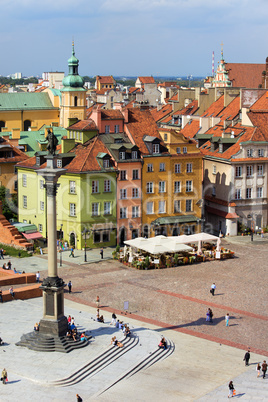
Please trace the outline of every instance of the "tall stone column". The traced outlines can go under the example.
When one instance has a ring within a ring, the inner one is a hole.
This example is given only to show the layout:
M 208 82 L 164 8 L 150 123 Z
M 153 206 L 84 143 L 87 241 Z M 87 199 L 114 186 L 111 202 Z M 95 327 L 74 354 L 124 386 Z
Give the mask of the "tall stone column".
M 43 318 L 40 322 L 40 333 L 49 334 L 56 336 L 62 336 L 66 335 L 68 326 L 67 319 L 64 315 L 64 287 L 65 285 L 62 279 L 58 277 L 57 266 L 57 258 L 56 213 L 56 195 L 58 186 L 57 181 L 60 176 L 65 173 L 65 169 L 60 169 L 56 167 L 56 163 L 57 157 L 53 155 L 49 155 L 46 157 L 47 161 L 47 168 L 38 170 L 38 174 L 43 176 L 45 180 L 45 185 L 47 196 L 47 225 L 48 247 L 48 277 L 44 279 L 41 288 L 43 291 Z

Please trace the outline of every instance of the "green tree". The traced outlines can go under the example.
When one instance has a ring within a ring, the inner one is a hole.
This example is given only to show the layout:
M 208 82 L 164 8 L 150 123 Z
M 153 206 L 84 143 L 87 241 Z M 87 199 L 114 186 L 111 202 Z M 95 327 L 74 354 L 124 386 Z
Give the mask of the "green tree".
M 17 194 L 11 195 L 10 194 L 9 190 L 4 187 L 6 186 L 0 186 L 0 200 L 2 203 L 2 212 L 6 219 L 10 220 L 11 219 L 17 220 L 18 219 L 17 212 L 17 207 L 18 203 Z

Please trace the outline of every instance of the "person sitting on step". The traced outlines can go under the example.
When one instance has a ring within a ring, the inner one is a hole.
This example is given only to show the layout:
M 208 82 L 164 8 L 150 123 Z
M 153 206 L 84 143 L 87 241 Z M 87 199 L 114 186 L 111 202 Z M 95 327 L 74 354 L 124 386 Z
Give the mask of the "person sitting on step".
M 113 344 L 115 346 L 117 346 L 121 348 L 122 346 L 123 348 L 123 344 L 115 338 L 117 337 L 116 336 L 112 337 L 111 342 L 111 344 Z

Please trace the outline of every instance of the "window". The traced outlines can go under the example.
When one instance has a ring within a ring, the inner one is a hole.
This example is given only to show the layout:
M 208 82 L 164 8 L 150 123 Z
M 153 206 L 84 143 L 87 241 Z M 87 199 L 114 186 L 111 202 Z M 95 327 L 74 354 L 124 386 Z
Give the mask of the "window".
M 253 157 L 253 149 L 248 149 L 247 152 L 247 157 Z
M 57 168 L 62 168 L 62 160 L 61 159 L 57 159 Z
M 23 208 L 27 209 L 27 196 L 23 195 Z
M 191 173 L 192 171 L 192 163 L 187 163 L 186 167 L 186 171 L 187 173 Z
M 175 200 L 174 203 L 174 213 L 176 213 L 180 212 L 180 201 L 179 200 Z
M 153 144 L 153 154 L 159 154 L 160 153 L 160 149 L 159 144 Z
M 122 170 L 121 172 L 120 170 L 120 180 L 126 180 L 127 177 L 126 172 L 127 174 L 126 170 Z
M 107 231 L 103 231 L 102 236 L 102 242 L 109 242 L 110 240 L 109 231 L 105 232 Z
M 44 189 L 44 180 L 40 180 L 40 189 Z
M 213 169 L 212 173 L 215 175 L 217 172 L 216 165 L 213 165 Z
M 181 153 L 181 149 L 182 148 L 178 147 L 176 149 L 177 154 L 180 154 Z
M 104 202 L 104 215 L 110 215 L 111 213 L 111 202 Z
M 242 177 L 242 166 L 236 166 L 235 171 L 235 176 L 238 177 Z
M 108 159 L 104 159 L 103 162 L 103 167 L 105 168 L 109 168 L 110 166 L 110 160 Z
M 69 191 L 71 194 L 75 194 L 76 192 L 76 190 L 75 181 L 69 181 Z
M 76 139 L 79 140 L 79 132 L 76 132 Z
M 263 196 L 263 187 L 257 187 L 257 198 L 262 198 Z
M 164 141 L 167 141 L 168 137 L 166 133 L 164 135 Z
M 125 151 L 120 151 L 119 154 L 119 159 L 121 160 L 125 160 Z
M 160 166 L 159 171 L 161 172 L 165 171 L 165 163 L 160 163 Z
M 132 188 L 132 198 L 139 198 L 139 188 L 134 188 L 136 187 Z
M 114 127 L 114 131 L 115 133 L 119 133 L 119 125 L 115 125 Z
M 101 241 L 101 239 L 100 232 L 95 231 L 94 234 L 94 243 L 100 243 Z
M 236 189 L 235 192 L 235 199 L 238 200 L 242 198 L 241 193 L 241 189 Z
M 166 192 L 166 182 L 164 181 L 160 181 L 159 184 L 159 193 L 163 193 Z
M 258 157 L 264 157 L 264 149 L 258 149 Z
M 110 125 L 105 125 L 105 134 L 109 134 L 110 132 Z
M 175 173 L 181 173 L 181 164 L 175 164 L 174 167 L 175 171 L 174 169 Z
M 181 182 L 179 181 L 175 181 L 174 184 L 174 193 L 180 193 L 181 191 Z
M 98 216 L 99 214 L 99 203 L 92 203 L 92 216 Z
M 193 191 L 192 188 L 192 181 L 187 180 L 186 183 L 186 192 L 190 192 Z
M 72 217 L 76 216 L 76 204 L 72 203 L 70 203 L 70 216 L 74 216 Z
M 132 151 L 131 155 L 131 159 L 138 159 L 138 152 L 136 151 Z
M 80 132 L 80 141 L 82 141 L 82 132 Z
M 252 188 L 247 188 L 246 191 L 246 198 L 248 199 L 252 198 Z
M 36 156 L 36 165 L 39 166 L 40 166 L 40 156 Z
M 111 180 L 104 180 L 104 192 L 111 192 Z
M 40 210 L 43 211 L 44 211 L 44 201 L 40 201 Z
M 23 187 L 27 187 L 27 176 L 28 175 L 24 174 L 22 176 L 22 185 Z
M 138 169 L 134 169 L 132 172 L 132 179 L 135 180 L 139 179 L 139 170 Z
M 186 212 L 188 212 L 192 211 L 192 200 L 186 200 Z
M 263 165 L 258 165 L 257 168 L 257 175 L 259 176 L 263 176 Z
M 253 174 L 253 166 L 251 165 L 247 165 L 247 177 L 251 177 Z
M 127 189 L 120 189 L 120 199 L 127 199 Z
M 38 224 L 38 230 L 41 234 L 43 231 L 43 225 L 42 224 Z
M 153 164 L 148 164 L 147 167 L 147 172 L 153 172 Z
M 132 218 L 138 218 L 139 216 L 139 206 L 132 206 Z
M 154 212 L 154 203 L 152 202 L 147 202 L 146 207 L 146 213 L 149 214 L 153 214 Z
M 97 180 L 93 180 L 92 183 L 92 193 L 98 193 L 99 191 L 99 181 Z
M 183 147 L 183 153 L 186 154 L 187 154 L 187 147 Z
M 219 152 L 222 153 L 223 151 L 223 144 L 221 143 L 219 143 Z
M 153 182 L 147 182 L 146 185 L 146 192 L 149 193 L 153 193 Z
M 158 203 L 158 207 L 159 211 L 157 212 L 161 213 L 165 213 L 166 211 L 166 202 L 164 201 L 159 201 Z
M 216 196 L 216 188 L 214 185 L 212 188 L 212 196 Z
M 125 206 L 124 208 L 120 208 L 120 219 L 124 219 L 127 218 L 127 209 Z

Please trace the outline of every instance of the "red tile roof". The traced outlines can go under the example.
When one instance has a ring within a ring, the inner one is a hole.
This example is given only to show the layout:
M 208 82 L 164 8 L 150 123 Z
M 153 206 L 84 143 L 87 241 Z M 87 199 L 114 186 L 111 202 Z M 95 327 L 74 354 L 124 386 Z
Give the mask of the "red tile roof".
M 100 75 L 96 76 L 96 79 L 102 84 L 114 84 L 114 80 L 112 76 L 98 76 Z
M 256 111 L 254 110 L 261 111 L 267 111 L 268 113 L 268 91 L 262 95 L 250 108 L 251 111 Z
M 262 85 L 262 73 L 265 69 L 265 64 L 260 64 L 238 63 L 227 63 L 225 64 L 228 75 L 233 87 L 258 88 L 261 83 Z
M 178 101 L 178 92 L 174 94 L 169 100 L 170 101 Z
M 114 109 L 101 109 L 101 119 L 104 120 L 111 120 L 124 119 L 124 118 L 120 110 Z
M 256 128 L 252 137 L 251 141 L 268 141 L 268 113 L 264 113 L 250 112 L 249 111 L 248 116 L 253 124 Z
M 198 109 L 198 102 L 197 100 L 193 100 L 193 101 L 183 108 L 182 109 L 175 112 L 171 115 L 191 115 L 195 113 Z
M 169 105 L 165 105 L 159 110 L 156 109 L 158 108 L 151 109 L 150 111 L 155 121 L 157 122 L 161 120 L 165 117 L 171 113 L 172 113 L 173 109 L 171 104 L 167 104 Z
M 141 110 L 137 108 L 129 109 L 129 120 L 127 124 L 126 123 L 126 128 L 130 133 L 133 140 L 143 154 L 148 154 L 148 150 L 143 140 L 144 136 L 152 136 L 161 139 L 161 143 L 163 144 L 162 138 L 159 133 L 157 125 L 152 116 L 149 110 Z
M 150 77 L 146 76 L 148 77 L 138 77 L 141 83 L 144 84 L 148 84 L 155 83 L 155 82 L 154 78 L 149 76 Z
M 228 106 L 227 106 L 219 113 L 217 117 L 220 117 L 222 121 L 225 120 L 234 120 L 238 115 L 239 117 L 240 109 L 240 96 L 238 95 L 230 102 Z
M 24 152 L 17 148 L 13 145 L 9 143 L 10 142 L 2 138 L 1 143 L 1 147 L 5 147 L 6 146 L 8 151 L 9 150 L 12 151 L 13 155 L 13 156 L 8 157 L 4 157 L 0 158 L 0 163 L 18 163 L 29 159 L 29 158 Z
M 182 134 L 187 138 L 191 138 L 191 139 L 197 134 L 200 129 L 200 126 L 199 119 L 197 120 L 190 120 L 180 132 Z
M 75 123 L 68 127 L 68 129 L 73 130 L 82 130 L 86 131 L 91 130 L 97 130 L 97 127 L 95 123 L 92 119 L 87 119 L 89 120 L 81 120 Z
M 200 116 L 202 117 L 214 117 L 218 116 L 218 115 L 224 108 L 224 95 L 221 95 L 216 101 L 212 103 L 208 109 Z
M 134 93 L 141 92 L 141 88 L 135 87 L 131 87 L 128 89 L 128 93 L 130 94 Z

